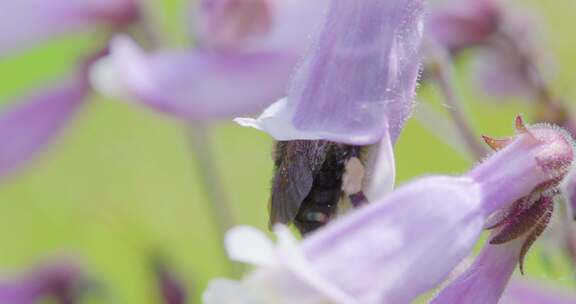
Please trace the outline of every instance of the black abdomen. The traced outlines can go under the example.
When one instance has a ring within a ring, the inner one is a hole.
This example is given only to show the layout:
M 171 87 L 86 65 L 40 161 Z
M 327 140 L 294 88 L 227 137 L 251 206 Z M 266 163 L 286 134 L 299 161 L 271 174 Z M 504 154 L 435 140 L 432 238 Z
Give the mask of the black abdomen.
M 295 225 L 303 235 L 312 232 L 326 224 L 330 219 L 336 215 L 338 208 L 338 203 L 342 195 L 342 179 L 344 174 L 346 161 L 352 157 L 357 157 L 360 152 L 360 147 L 332 143 L 329 147 L 325 160 L 320 169 L 314 177 L 312 188 L 302 203 L 294 220 Z

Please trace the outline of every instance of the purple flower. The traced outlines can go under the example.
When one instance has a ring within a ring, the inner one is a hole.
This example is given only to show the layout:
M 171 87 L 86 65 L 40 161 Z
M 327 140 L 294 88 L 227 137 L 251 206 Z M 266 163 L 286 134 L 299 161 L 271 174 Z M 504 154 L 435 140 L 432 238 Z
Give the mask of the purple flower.
M 0 145 L 0 178 L 4 178 L 8 174 L 21 167 L 43 150 L 43 149 L 65 125 L 72 117 L 86 96 L 88 88 L 80 81 L 69 81 L 64 84 L 47 88 L 28 97 L 20 103 L 5 111 L 0 118 L 0 137 L 2 141 Z
M 497 31 L 502 17 L 502 13 L 500 5 L 494 0 L 448 0 L 443 3 L 433 6 L 427 21 L 427 33 L 431 39 L 440 44 L 447 49 L 454 52 L 467 47 L 476 46 L 487 42 L 491 35 Z
M 25 274 L 18 278 L 12 278 L 0 279 L 0 303 L 13 304 L 31 304 L 38 303 L 43 300 L 50 299 L 56 300 L 57 303 L 68 304 L 79 303 L 79 297 L 86 282 L 86 278 L 84 274 L 77 265 L 69 262 L 61 262 L 42 266 L 35 270 Z
M 157 110 L 186 119 L 207 120 L 227 118 L 262 110 L 272 102 L 285 95 L 288 81 L 297 62 L 309 44 L 309 38 L 321 20 L 328 2 L 324 0 L 317 1 L 295 0 L 290 1 L 250 0 L 202 0 L 196 8 L 195 25 L 199 46 L 191 50 L 160 50 L 149 53 L 142 51 L 135 43 L 124 37 L 118 37 L 111 43 L 111 54 L 96 66 L 92 74 L 93 83 L 104 94 L 138 101 Z
M 388 133 L 394 143 L 411 110 L 419 68 L 418 51 L 421 35 L 422 1 L 334 1 L 311 51 L 297 71 L 287 97 L 271 106 L 257 119 L 236 119 L 238 123 L 265 131 L 277 140 L 322 139 L 356 145 L 365 145 L 377 143 Z
M 5 30 L 0 33 L 0 58 L 47 40 L 71 33 L 94 29 L 113 28 L 129 22 L 135 18 L 137 13 L 136 6 L 138 0 L 20 0 L 16 1 L 1 1 L 0 6 L 0 24 Z
M 70 119 L 89 92 L 86 70 L 93 60 L 102 54 L 103 50 L 96 49 L 83 60 L 79 55 L 78 72 L 71 73 L 76 79 L 59 82 L 55 85 L 39 89 L 10 108 L 0 110 L 0 135 L 3 139 L 0 143 L 0 178 L 23 166 L 42 151 L 53 139 Z M 19 1 L 1 1 L 0 6 L 0 25 L 8 30 L 0 32 L 0 57 L 6 56 L 49 39 L 77 31 L 97 29 L 102 31 L 121 28 L 135 21 L 138 16 L 136 0 L 23 0 Z
M 382 199 L 357 210 L 314 233 L 299 244 L 290 238 L 289 230 L 278 227 L 279 243 L 276 248 L 261 234 L 253 229 L 244 227 L 233 230 L 227 236 L 226 243 L 231 259 L 258 265 L 257 269 L 240 282 L 216 280 L 203 295 L 206 303 L 266 303 L 322 303 L 328 301 L 335 303 L 408 303 L 420 294 L 438 285 L 471 250 L 491 215 L 508 207 L 515 201 L 535 193 L 546 193 L 552 190 L 558 177 L 563 175 L 573 161 L 574 153 L 571 141 L 564 132 L 556 128 L 538 125 L 528 128 L 518 118 L 517 123 L 519 134 L 508 141 L 486 140 L 490 145 L 500 149 L 480 165 L 461 177 L 431 176 L 406 184 Z M 478 261 L 493 260 L 509 265 L 508 260 L 498 260 L 500 249 L 514 261 L 513 269 L 519 253 L 507 247 L 517 248 L 515 241 L 495 251 L 486 251 Z M 494 284 L 507 280 L 504 273 Z M 525 246 L 519 240 L 520 252 Z
M 201 120 L 211 120 L 219 118 L 226 118 L 259 110 L 284 93 L 286 84 L 297 58 L 293 53 L 268 51 L 256 52 L 229 52 L 209 50 L 183 51 L 167 51 L 147 54 L 127 37 L 119 36 L 113 39 L 111 46 L 111 55 L 99 62 L 93 71 L 93 82 L 101 93 L 142 103 L 157 110 L 186 119 Z

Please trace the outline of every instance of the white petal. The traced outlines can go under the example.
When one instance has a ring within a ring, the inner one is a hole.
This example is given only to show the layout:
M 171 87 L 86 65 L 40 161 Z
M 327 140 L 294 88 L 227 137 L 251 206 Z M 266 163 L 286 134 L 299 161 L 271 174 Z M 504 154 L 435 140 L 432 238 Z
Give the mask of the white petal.
M 365 181 L 364 192 L 369 201 L 377 201 L 393 190 L 395 179 L 395 166 L 393 146 L 391 140 L 390 135 L 387 131 L 381 141 L 370 148 L 368 156 L 368 163 L 366 167 L 366 177 Z
M 274 245 L 266 236 L 263 232 L 255 228 L 247 226 L 240 226 L 232 229 L 226 233 L 225 240 L 225 246 L 229 256 L 233 260 L 260 266 L 271 266 L 276 265 L 274 253 Z
M 203 294 L 202 299 L 204 304 L 264 304 L 252 297 L 249 291 L 236 281 L 224 279 L 216 279 L 211 281 Z
M 280 141 L 295 140 L 307 140 L 322 139 L 319 135 L 313 133 L 297 130 L 293 125 L 291 121 L 293 112 L 288 103 L 287 98 L 283 98 L 271 105 L 256 119 L 250 118 L 236 118 L 234 121 L 244 127 L 251 127 L 266 132 L 276 140 Z
M 320 294 L 335 303 L 342 304 L 354 304 L 358 302 L 339 289 L 313 270 L 314 268 L 307 260 L 303 254 L 296 240 L 288 228 L 283 225 L 277 225 L 273 228 L 278 237 L 278 258 L 290 272 L 300 279 L 309 284 L 313 288 L 317 290 Z

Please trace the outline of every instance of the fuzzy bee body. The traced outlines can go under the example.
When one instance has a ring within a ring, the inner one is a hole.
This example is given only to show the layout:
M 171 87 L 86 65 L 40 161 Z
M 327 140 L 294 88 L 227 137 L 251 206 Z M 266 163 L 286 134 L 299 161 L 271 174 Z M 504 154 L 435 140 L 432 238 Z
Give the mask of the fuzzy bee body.
M 351 174 L 346 175 L 351 164 L 361 164 L 360 160 L 363 153 L 363 147 L 342 144 L 320 140 L 297 140 L 293 141 L 281 141 L 277 143 L 274 158 L 276 171 L 273 179 L 272 192 L 270 203 L 270 224 L 281 223 L 293 223 L 302 234 L 307 234 L 324 225 L 337 214 L 339 205 L 343 198 L 354 193 L 347 193 L 348 188 L 360 191 L 357 186 L 349 187 L 348 185 L 362 184 L 362 174 L 356 174 L 359 181 L 349 181 Z

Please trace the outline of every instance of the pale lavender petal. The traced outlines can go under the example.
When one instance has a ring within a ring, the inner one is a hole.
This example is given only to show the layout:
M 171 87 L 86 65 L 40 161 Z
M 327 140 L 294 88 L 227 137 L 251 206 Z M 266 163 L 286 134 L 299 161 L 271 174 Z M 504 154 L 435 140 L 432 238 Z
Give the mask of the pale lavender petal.
M 441 291 L 431 302 L 431 304 L 455 304 L 464 303 L 475 304 L 498 303 L 515 269 L 525 238 L 521 238 L 508 243 L 499 245 L 493 245 L 487 244 L 483 249 L 472 265 L 462 274 Z
M 576 295 L 573 291 L 566 289 L 564 290 L 556 286 L 552 286 L 548 283 L 525 279 L 512 280 L 509 285 L 502 300 L 501 304 L 571 304 L 576 303 Z
M 75 81 L 41 90 L 37 92 L 11 108 L 3 110 L 0 114 L 0 166 L 0 178 L 25 165 L 45 148 L 53 139 L 70 119 L 87 94 L 87 88 L 83 83 Z
M 11 53 L 63 34 L 82 31 L 92 27 L 107 24 L 111 25 L 127 22 L 136 16 L 136 0 L 18 0 L 16 1 L 0 1 L 0 26 L 4 29 L 0 34 L 0 58 Z
M 227 118 L 260 110 L 285 94 L 287 81 L 297 58 L 292 53 L 278 52 L 256 52 L 248 53 L 205 51 L 197 50 L 193 51 L 145 53 L 129 38 L 120 36 L 112 41 L 112 52 L 110 56 L 98 62 L 92 71 L 92 82 L 98 90 L 110 95 L 130 98 L 141 102 L 157 110 L 187 119 L 204 120 Z
M 401 187 L 390 194 L 382 202 L 374 202 L 320 230 L 303 241 L 302 249 L 312 268 L 327 280 L 362 303 L 408 303 L 420 294 L 432 288 L 443 280 L 458 263 L 470 252 L 481 232 L 484 218 L 480 208 L 481 198 L 478 184 L 466 178 L 436 177 L 428 177 Z
M 323 28 L 312 50 L 297 72 L 286 102 L 282 105 L 274 105 L 275 110 L 266 112 L 267 116 L 254 120 L 242 120 L 244 125 L 255 126 L 270 133 L 276 140 L 321 139 L 359 145 L 375 144 L 387 131 L 394 143 L 411 110 L 419 68 L 418 51 L 421 35 L 422 1 L 351 1 L 333 1 Z

